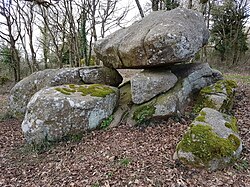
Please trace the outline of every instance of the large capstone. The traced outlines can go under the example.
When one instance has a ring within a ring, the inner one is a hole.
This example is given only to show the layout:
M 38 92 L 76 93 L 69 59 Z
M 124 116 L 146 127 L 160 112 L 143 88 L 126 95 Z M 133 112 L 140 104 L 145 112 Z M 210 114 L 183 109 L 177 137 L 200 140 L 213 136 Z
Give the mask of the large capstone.
M 32 143 L 39 144 L 45 141 L 52 141 L 59 140 L 68 135 L 72 135 L 82 133 L 88 130 L 96 128 L 102 121 L 112 115 L 114 109 L 117 105 L 117 102 L 119 98 L 119 91 L 117 88 L 109 86 L 97 84 L 87 85 L 77 85 L 71 84 L 69 85 L 65 85 L 54 87 L 44 88 L 38 92 L 33 96 L 28 104 L 24 120 L 22 123 L 22 130 L 28 143 Z
M 131 79 L 131 85 L 132 101 L 136 104 L 140 104 L 150 100 L 151 99 L 157 95 L 158 95 L 169 90 L 170 89 L 174 86 L 178 79 L 177 78 L 171 71 L 167 70 L 153 69 L 155 70 L 144 70 L 144 71 L 137 74 L 133 77 Z
M 177 146 L 176 151 L 174 158 L 179 160 L 186 164 L 190 165 L 194 167 L 205 167 L 206 169 L 214 171 L 214 170 L 221 169 L 225 167 L 234 161 L 240 154 L 242 150 L 242 142 L 238 134 L 237 122 L 235 118 L 226 114 L 221 113 L 213 109 L 209 108 L 203 108 L 195 119 L 192 123 L 188 131 L 184 135 L 182 139 Z
M 82 83 L 90 84 L 92 83 L 105 84 L 113 86 L 118 86 L 122 82 L 122 78 L 120 74 L 114 69 L 103 67 L 83 67 L 81 68 L 75 68 L 53 69 L 47 69 L 42 71 L 36 72 L 25 78 L 16 84 L 12 89 L 10 93 L 10 101 L 9 106 L 12 111 L 14 115 L 21 116 L 25 114 L 27 104 L 32 96 L 37 92 L 43 88 L 46 87 L 56 86 L 66 84 L 84 84 Z
M 169 11 L 155 11 L 127 28 L 119 30 L 105 38 L 97 42 L 94 49 L 98 58 L 103 62 L 105 66 L 117 68 L 142 68 L 154 66 L 160 66 L 187 61 L 191 59 L 201 48 L 204 45 L 208 42 L 209 33 L 201 14 L 195 11 L 187 9 L 176 8 L 176 9 Z

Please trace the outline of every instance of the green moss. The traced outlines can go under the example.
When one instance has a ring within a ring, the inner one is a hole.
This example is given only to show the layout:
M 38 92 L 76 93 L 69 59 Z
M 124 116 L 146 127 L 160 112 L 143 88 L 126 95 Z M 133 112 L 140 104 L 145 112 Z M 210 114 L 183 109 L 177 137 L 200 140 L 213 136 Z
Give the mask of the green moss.
M 229 95 L 231 95 L 234 89 L 237 88 L 237 83 L 235 81 L 231 80 L 225 80 L 225 84 L 228 96 Z
M 67 92 L 72 93 L 76 92 L 76 90 L 68 88 L 62 88 L 63 90 Z
M 233 134 L 230 134 L 228 137 L 228 139 L 232 144 L 233 145 L 235 150 L 237 150 L 239 147 L 241 143 L 239 138 Z
M 216 104 L 210 99 L 209 98 L 207 95 L 199 95 L 197 101 L 197 102 L 194 107 L 193 110 L 193 112 L 197 114 L 198 113 L 205 107 L 212 108 L 216 108 Z
M 194 155 L 196 156 L 196 161 L 198 161 L 198 163 L 208 164 L 208 162 L 214 158 L 218 158 L 225 157 L 232 155 L 233 155 L 234 151 L 238 148 L 239 142 L 236 138 L 238 138 L 237 137 L 233 135 L 228 138 L 222 138 L 212 131 L 212 127 L 208 125 L 205 125 L 200 124 L 196 125 L 192 125 L 192 126 L 189 131 L 185 134 L 182 140 L 178 145 L 177 147 L 177 151 L 181 149 L 182 150 L 186 152 L 190 152 Z
M 91 95 L 91 96 L 100 97 L 105 97 L 105 96 L 115 92 L 113 89 L 105 85 L 98 84 L 86 85 L 79 85 L 69 84 L 71 85 L 67 85 L 64 87 L 59 87 L 54 89 L 66 95 L 71 95 L 71 93 L 78 92 L 80 92 L 82 96 Z
M 221 83 L 219 83 L 219 80 L 214 86 L 216 94 L 217 93 L 223 92 L 223 84 Z
M 200 93 L 206 94 L 219 93 L 224 93 L 224 88 L 226 91 L 227 95 L 231 95 L 233 91 L 237 86 L 237 84 L 232 80 L 219 80 L 221 81 L 217 81 L 215 84 L 202 88 L 204 89 L 201 89 Z
M 69 88 L 74 89 L 76 88 L 76 85 L 74 84 L 69 84 L 69 86 L 68 84 Z
M 213 91 L 212 87 L 211 86 L 207 86 L 207 87 L 202 88 L 201 93 L 212 93 Z
M 234 117 L 233 116 L 230 123 L 228 122 L 225 123 L 225 125 L 226 127 L 231 129 L 235 132 L 238 132 L 237 121 L 238 120 Z
M 86 86 L 84 85 L 85 86 L 80 86 L 77 90 L 77 91 L 82 93 L 82 96 L 91 95 L 91 96 L 100 97 L 105 97 L 105 96 L 115 92 L 113 89 L 107 86 L 98 84 L 94 84 Z
M 104 119 L 100 125 L 100 129 L 104 129 L 108 127 L 111 123 L 113 121 L 114 117 L 112 115 L 108 117 L 109 118 Z
M 71 93 L 66 91 L 62 88 L 55 88 L 55 90 L 62 93 L 63 94 L 67 95 L 71 95 Z
M 133 118 L 136 122 L 140 124 L 143 123 L 152 117 L 155 112 L 155 107 L 151 104 L 149 105 L 142 105 L 137 108 L 134 113 Z
M 206 112 L 202 111 L 198 114 L 200 115 L 196 117 L 195 120 L 201 122 L 205 122 L 205 120 Z
M 205 116 L 199 115 L 201 116 L 198 116 L 194 119 L 197 121 L 201 122 L 205 122 Z
M 198 113 L 202 108 L 207 107 L 217 109 L 221 112 L 228 113 L 229 113 L 232 107 L 234 95 L 234 91 L 237 86 L 237 85 L 234 81 L 230 80 L 222 80 L 218 81 L 214 84 L 203 88 L 200 92 L 198 97 L 196 105 L 194 107 L 193 111 L 194 113 Z M 220 107 L 219 109 L 217 108 L 216 107 L 216 103 L 215 103 L 210 99 L 210 95 L 217 94 L 219 93 L 224 94 L 228 97 L 227 98 Z

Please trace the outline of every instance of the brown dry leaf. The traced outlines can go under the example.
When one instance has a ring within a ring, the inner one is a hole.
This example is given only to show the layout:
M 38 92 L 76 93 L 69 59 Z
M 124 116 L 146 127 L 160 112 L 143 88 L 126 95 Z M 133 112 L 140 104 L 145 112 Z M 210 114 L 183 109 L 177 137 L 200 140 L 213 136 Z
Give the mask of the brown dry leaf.
M 13 119 L 6 120 L 0 123 L 0 186 L 70 186 L 87 186 L 91 187 L 98 186 L 130 186 L 147 186 L 171 186 L 175 187 L 194 186 L 223 186 L 246 187 L 250 186 L 250 122 L 250 88 L 245 85 L 240 85 L 237 91 L 235 105 L 233 111 L 237 118 L 241 136 L 244 143 L 244 149 L 240 159 L 232 166 L 223 170 L 210 173 L 204 170 L 189 168 L 172 159 L 177 142 L 178 142 L 190 123 L 190 119 L 187 118 L 181 122 L 176 122 L 172 120 L 166 121 L 156 121 L 148 127 L 130 127 L 127 123 L 112 129 L 89 132 L 80 142 L 63 142 L 45 152 L 40 154 L 32 152 L 24 147 L 24 141 L 20 126 L 21 121 Z M 6 96 L 1 96 L 0 104 L 7 101 L 3 101 Z

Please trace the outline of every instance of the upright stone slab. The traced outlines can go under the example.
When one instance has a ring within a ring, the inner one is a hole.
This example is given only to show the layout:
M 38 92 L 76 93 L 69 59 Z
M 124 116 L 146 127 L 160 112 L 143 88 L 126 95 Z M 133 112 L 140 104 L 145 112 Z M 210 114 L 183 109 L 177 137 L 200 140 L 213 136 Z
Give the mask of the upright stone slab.
M 138 105 L 134 105 L 130 111 L 130 115 L 129 122 L 132 123 L 141 123 L 155 117 L 166 117 L 175 114 L 179 111 L 183 111 L 185 107 L 189 102 L 192 94 L 198 91 L 202 88 L 211 84 L 221 79 L 222 78 L 221 74 L 217 71 L 210 68 L 209 64 L 200 64 L 195 64 L 177 65 L 170 68 L 173 73 L 177 76 L 179 80 L 173 88 L 169 91 L 153 98 L 153 99 L 145 103 Z
M 190 60 L 201 48 L 204 45 L 208 42 L 209 34 L 208 29 L 207 29 L 202 15 L 195 11 L 187 9 L 176 8 L 176 9 L 169 11 L 154 11 L 140 21 L 136 22 L 127 28 L 119 30 L 105 38 L 97 42 L 94 49 L 98 58 L 103 62 L 105 66 L 117 68 L 142 68 L 162 65 L 160 66 L 183 62 Z
M 24 120 L 22 123 L 22 128 L 26 141 L 30 143 L 40 144 L 44 141 L 52 141 L 59 140 L 65 136 L 70 135 L 77 135 L 86 131 L 97 127 L 104 119 L 109 117 L 113 112 L 114 108 L 116 107 L 119 96 L 119 91 L 117 88 L 104 85 L 95 84 L 89 85 L 75 85 L 65 85 L 54 87 L 44 88 L 38 92 L 33 96 L 28 104 Z
M 131 83 L 132 101 L 136 104 L 140 104 L 150 100 L 151 99 L 157 95 L 158 95 L 169 90 L 170 89 L 176 84 L 177 80 L 178 80 L 176 76 L 168 70 L 155 69 L 153 70 L 143 70 L 145 71 L 139 73 L 133 77 L 131 79 Z
M 182 139 L 177 146 L 176 151 L 174 158 L 180 160 L 184 163 L 190 165 L 194 167 L 205 167 L 206 169 L 214 171 L 214 170 L 221 169 L 225 167 L 234 161 L 240 154 L 242 150 L 242 142 L 238 134 L 238 130 L 235 118 L 231 116 L 221 113 L 213 109 L 209 108 L 203 108 L 199 114 L 196 118 L 192 123 L 188 131 L 184 135 Z

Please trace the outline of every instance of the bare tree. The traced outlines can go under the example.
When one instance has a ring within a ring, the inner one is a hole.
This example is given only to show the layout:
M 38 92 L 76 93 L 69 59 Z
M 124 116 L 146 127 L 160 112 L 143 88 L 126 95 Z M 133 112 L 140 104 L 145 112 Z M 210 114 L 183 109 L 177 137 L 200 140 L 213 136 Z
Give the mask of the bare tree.
M 142 19 L 144 16 L 144 14 L 140 3 L 139 0 L 135 0 L 137 7 L 141 16 Z
M 20 71 L 20 58 L 17 47 L 16 47 L 18 39 L 19 39 L 20 35 L 20 26 L 18 25 L 20 18 L 16 13 L 15 9 L 18 8 L 12 3 L 16 3 L 15 1 L 11 1 L 1 0 L 0 9 L 0 15 L 6 20 L 0 22 L 0 25 L 2 29 L 0 31 L 0 38 L 2 39 L 9 44 L 11 52 L 11 64 L 10 64 L 13 70 L 14 74 L 14 78 L 17 83 L 21 78 Z
M 80 66 L 80 54 L 79 50 L 78 33 L 78 29 L 76 24 L 76 20 L 74 16 L 74 4 L 71 2 L 73 1 L 64 0 L 63 3 L 64 8 L 68 27 L 67 35 L 66 36 L 68 43 L 69 64 L 71 64 L 71 66 L 75 66 L 76 67 Z
M 34 31 L 35 13 L 35 4 L 33 3 L 28 3 L 21 7 L 20 8 L 19 14 L 22 18 L 22 19 L 26 33 L 25 33 L 28 39 L 29 50 L 31 55 L 31 72 L 38 71 L 39 69 L 39 67 L 36 58 L 36 51 L 34 47 Z M 27 43 L 22 40 L 26 36 L 22 37 L 21 38 L 23 45 L 23 47 L 27 54 L 26 44 Z M 20 6 L 19 3 L 18 6 Z M 27 60 L 29 61 L 28 58 Z
M 159 9 L 159 4 L 160 0 L 151 0 L 152 2 L 152 10 L 154 11 L 158 11 Z
M 64 11 L 58 8 L 59 7 L 53 6 L 49 7 L 39 6 L 43 23 L 47 30 L 49 34 L 51 44 L 50 47 L 50 51 L 51 51 L 55 54 L 57 66 L 61 68 L 62 66 L 63 68 L 63 53 L 65 49 L 66 37 L 66 17 L 62 16 L 66 13 L 61 11 Z

